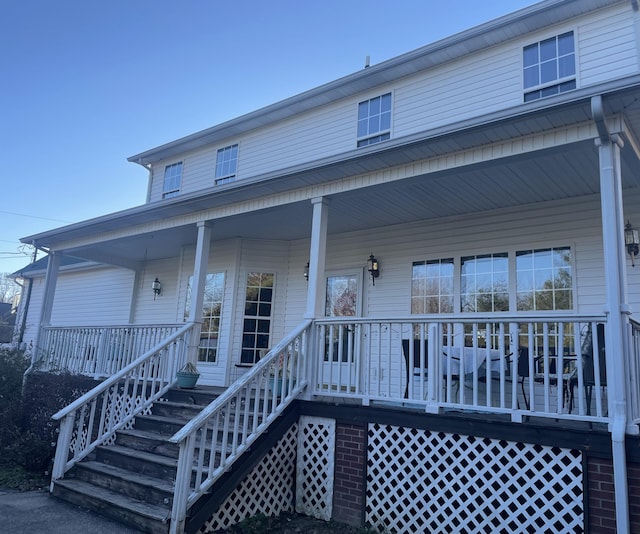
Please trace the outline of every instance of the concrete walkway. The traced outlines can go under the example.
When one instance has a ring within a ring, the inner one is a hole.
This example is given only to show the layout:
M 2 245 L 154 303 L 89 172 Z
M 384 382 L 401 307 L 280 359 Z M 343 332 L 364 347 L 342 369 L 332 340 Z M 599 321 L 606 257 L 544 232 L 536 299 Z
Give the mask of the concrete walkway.
M 102 517 L 93 513 L 50 496 L 47 491 L 37 491 L 21 492 L 0 488 L 0 531 L 15 534 L 39 533 L 56 534 L 139 534 L 139 531 Z

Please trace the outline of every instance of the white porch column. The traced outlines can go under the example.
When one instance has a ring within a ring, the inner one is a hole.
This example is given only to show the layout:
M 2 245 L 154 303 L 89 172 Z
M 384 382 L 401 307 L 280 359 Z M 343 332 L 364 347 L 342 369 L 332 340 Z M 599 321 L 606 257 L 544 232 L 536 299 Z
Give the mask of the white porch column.
M 599 149 L 600 182 L 604 262 L 606 294 L 606 309 L 608 320 L 605 327 L 606 337 L 606 361 L 608 405 L 609 415 L 613 422 L 611 426 L 617 533 L 629 533 L 628 497 L 625 440 L 626 428 L 626 401 L 625 360 L 627 356 L 625 338 L 627 334 L 628 312 L 626 281 L 626 261 L 624 241 L 624 222 L 621 179 L 620 150 L 623 146 L 623 140 L 617 135 L 609 135 L 602 112 L 602 102 L 600 97 L 593 97 L 592 102 L 592 110 L 600 135 L 596 142 Z
M 43 338 L 43 328 L 50 325 L 55 292 L 56 288 L 60 265 L 61 256 L 61 252 L 49 251 L 48 256 L 47 269 L 45 277 L 45 285 L 41 309 L 40 320 L 40 325 L 38 330 L 34 349 L 32 353 L 32 365 L 40 359 L 42 349 L 41 345 Z
M 211 232 L 211 224 L 205 221 L 197 222 L 198 231 L 195 261 L 194 265 L 193 282 L 191 289 L 191 298 L 188 322 L 195 324 L 194 327 L 188 357 L 188 361 L 197 364 L 197 352 L 199 344 L 204 296 L 210 246 Z
M 309 274 L 307 296 L 307 306 L 305 315 L 305 319 L 313 319 L 317 317 L 321 317 L 324 313 L 322 307 L 322 296 L 324 288 L 324 277 L 326 254 L 327 224 L 328 220 L 328 208 L 329 200 L 322 197 L 316 197 L 311 200 L 313 207 L 311 240 L 309 258 Z

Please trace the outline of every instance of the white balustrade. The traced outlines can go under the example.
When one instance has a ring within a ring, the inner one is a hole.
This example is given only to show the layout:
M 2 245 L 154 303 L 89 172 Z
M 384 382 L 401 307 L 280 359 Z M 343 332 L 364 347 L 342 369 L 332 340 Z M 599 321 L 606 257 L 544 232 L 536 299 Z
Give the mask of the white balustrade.
M 140 356 L 179 330 L 183 325 L 130 325 L 126 326 L 53 327 L 47 327 L 43 329 L 42 341 L 36 351 L 36 363 L 39 369 L 45 371 L 62 371 L 98 377 L 109 376 L 130 364 Z
M 506 316 L 498 319 L 494 316 L 442 316 L 439 320 L 413 317 L 393 319 L 329 318 L 316 321 L 315 374 L 313 394 L 323 396 L 356 397 L 366 404 L 373 402 L 400 405 L 423 406 L 426 411 L 435 412 L 464 409 L 509 414 L 516 422 L 527 416 L 552 417 L 556 419 L 577 419 L 608 422 L 604 328 L 607 316 Z

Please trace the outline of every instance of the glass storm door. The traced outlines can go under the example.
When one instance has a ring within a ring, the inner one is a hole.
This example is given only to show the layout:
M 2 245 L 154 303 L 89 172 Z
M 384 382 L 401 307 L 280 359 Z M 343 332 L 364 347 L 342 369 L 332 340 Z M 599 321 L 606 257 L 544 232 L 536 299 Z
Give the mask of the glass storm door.
M 332 384 L 332 388 L 344 391 L 355 391 L 357 375 L 355 358 L 359 349 L 359 341 L 353 323 L 328 327 L 325 333 L 325 344 L 323 376 Z M 326 280 L 325 317 L 356 317 L 360 314 L 361 276 L 355 273 L 348 273 L 328 276 Z

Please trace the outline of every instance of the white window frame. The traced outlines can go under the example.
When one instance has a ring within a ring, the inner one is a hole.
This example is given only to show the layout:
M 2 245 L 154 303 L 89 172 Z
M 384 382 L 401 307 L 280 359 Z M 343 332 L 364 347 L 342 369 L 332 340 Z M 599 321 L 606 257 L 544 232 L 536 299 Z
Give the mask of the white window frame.
M 577 33 L 576 29 L 570 29 L 560 33 L 556 33 L 540 39 L 523 47 L 521 57 L 522 62 L 521 66 L 523 97 L 525 102 L 534 101 L 577 89 L 578 85 L 578 64 Z M 573 46 L 573 53 L 561 55 L 556 48 L 556 52 L 555 59 L 557 64 L 556 69 L 557 76 L 552 80 L 541 82 L 541 67 L 544 63 L 539 56 L 536 64 L 538 71 L 538 84 L 526 85 L 525 76 L 525 70 L 533 65 L 525 66 L 525 54 L 526 50 L 536 45 L 539 51 L 540 44 L 555 38 L 557 44 L 558 38 L 568 34 L 572 34 Z M 560 76 L 559 67 L 561 57 L 565 57 L 573 56 L 573 74 L 565 76 Z M 546 90 L 549 94 L 544 94 Z
M 239 144 L 237 143 L 226 146 L 217 150 L 216 156 L 215 177 L 215 184 L 220 185 L 234 181 L 237 175 L 237 171 L 239 159 Z
M 357 108 L 357 147 L 364 147 L 386 141 L 391 138 L 391 134 L 393 119 L 393 92 L 389 91 L 359 102 Z M 376 113 L 371 114 L 371 106 L 374 105 L 376 100 L 380 100 L 380 111 Z M 389 96 L 389 109 L 382 111 L 383 100 Z M 376 116 L 378 121 L 378 128 L 373 130 L 370 128 L 372 119 L 376 119 Z M 367 108 L 366 115 L 361 114 L 366 104 Z M 388 125 L 385 117 L 388 116 Z M 363 123 L 366 119 L 366 125 Z
M 413 264 L 428 261 L 446 260 L 453 257 L 454 262 L 453 285 L 453 314 L 461 314 L 461 261 L 462 257 L 507 253 L 508 257 L 508 286 L 509 312 L 468 312 L 472 314 L 490 313 L 495 314 L 523 314 L 540 313 L 558 315 L 575 313 L 577 309 L 577 280 L 575 244 L 565 241 L 559 243 L 520 244 L 516 246 L 502 247 L 501 249 L 491 250 L 484 249 L 470 251 L 469 253 L 445 254 L 420 258 L 412 258 L 410 262 L 409 277 L 410 284 L 409 293 L 409 313 L 413 315 L 424 315 L 412 312 L 413 290 L 412 286 L 413 280 Z M 517 253 L 530 250 L 564 249 L 568 248 L 571 254 L 571 309 L 540 310 L 518 310 L 517 303 Z M 443 315 L 440 313 L 427 314 L 426 315 Z
M 179 161 L 165 166 L 163 178 L 163 184 L 162 197 L 163 199 L 177 196 L 180 192 L 183 174 L 184 172 L 184 161 Z M 179 168 L 179 173 L 177 176 L 177 184 L 174 176 L 168 176 L 168 173 L 173 171 Z

